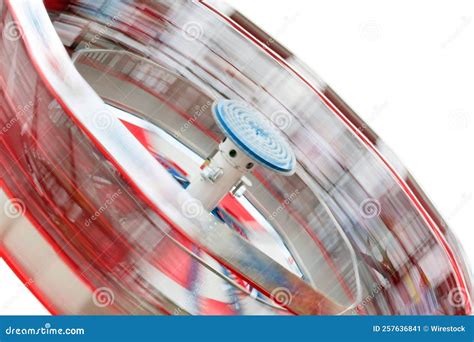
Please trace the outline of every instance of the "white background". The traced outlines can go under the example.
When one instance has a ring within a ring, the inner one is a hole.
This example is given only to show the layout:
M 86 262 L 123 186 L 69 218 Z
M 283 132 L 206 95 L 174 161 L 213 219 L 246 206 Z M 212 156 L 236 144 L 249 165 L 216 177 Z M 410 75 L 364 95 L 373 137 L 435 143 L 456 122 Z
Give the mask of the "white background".
M 228 2 L 291 50 L 314 69 L 389 145 L 411 172 L 460 239 L 470 260 L 474 260 L 474 229 L 471 216 L 474 211 L 474 81 L 474 1 L 402 1 L 392 2 L 372 0 L 345 1 L 273 0 L 230 0 Z M 0 311 L 15 314 L 39 314 L 47 313 L 0 260 Z
M 231 0 L 227 1 L 306 62 L 361 116 L 392 149 L 410 171 L 461 240 L 470 260 L 474 260 L 474 228 L 472 217 L 474 208 L 474 1 L 400 1 L 394 2 L 367 0 L 344 1 L 275 0 L 271 1 Z

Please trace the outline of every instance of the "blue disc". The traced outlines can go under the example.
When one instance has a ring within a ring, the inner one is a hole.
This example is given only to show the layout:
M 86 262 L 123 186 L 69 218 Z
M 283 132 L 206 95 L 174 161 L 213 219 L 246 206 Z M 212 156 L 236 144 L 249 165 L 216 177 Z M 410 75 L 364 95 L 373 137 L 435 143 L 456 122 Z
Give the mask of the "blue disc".
M 237 146 L 251 158 L 269 169 L 285 174 L 291 174 L 295 171 L 296 161 L 294 153 L 290 145 L 277 129 L 259 112 L 245 103 L 233 100 L 221 100 L 214 103 L 212 109 L 216 122 L 227 137 L 233 141 Z

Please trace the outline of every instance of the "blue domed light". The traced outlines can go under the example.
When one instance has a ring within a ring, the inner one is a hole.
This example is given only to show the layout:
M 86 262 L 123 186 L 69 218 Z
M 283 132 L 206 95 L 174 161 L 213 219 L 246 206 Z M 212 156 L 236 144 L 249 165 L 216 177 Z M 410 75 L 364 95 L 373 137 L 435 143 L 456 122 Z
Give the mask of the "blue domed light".
M 280 131 L 275 128 L 261 113 L 245 103 L 233 100 L 221 100 L 214 103 L 212 110 L 216 122 L 227 137 L 246 154 L 260 164 L 272 170 L 289 176 L 295 172 L 296 164 L 296 159 L 293 151 L 291 147 Z

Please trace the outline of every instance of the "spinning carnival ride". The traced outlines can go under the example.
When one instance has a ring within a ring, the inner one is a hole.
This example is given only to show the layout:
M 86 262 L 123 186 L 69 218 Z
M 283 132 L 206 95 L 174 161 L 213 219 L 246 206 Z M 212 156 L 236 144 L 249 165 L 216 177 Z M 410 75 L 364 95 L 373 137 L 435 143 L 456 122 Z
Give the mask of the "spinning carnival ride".
M 291 315 L 328 314 L 471 314 L 471 278 L 458 242 L 411 176 L 372 130 L 322 81 L 296 57 L 235 10 L 217 1 L 66 1 L 5 0 L 0 2 L 1 25 L 0 54 L 0 167 L 4 214 L 0 220 L 1 256 L 50 311 L 59 314 Z

